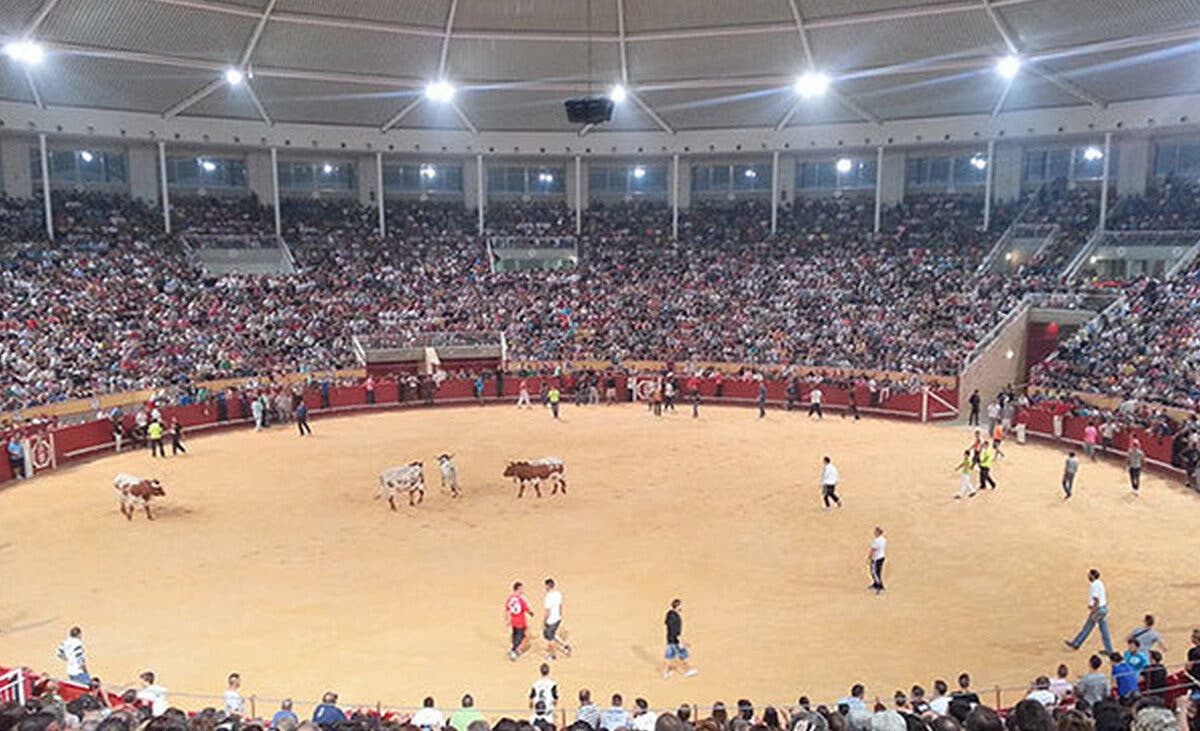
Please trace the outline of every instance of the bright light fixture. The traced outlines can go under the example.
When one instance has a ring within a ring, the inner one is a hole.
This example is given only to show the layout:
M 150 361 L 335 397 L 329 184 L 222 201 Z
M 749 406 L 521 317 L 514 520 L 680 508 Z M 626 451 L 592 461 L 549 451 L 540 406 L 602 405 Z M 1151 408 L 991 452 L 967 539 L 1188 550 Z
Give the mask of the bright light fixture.
M 224 80 L 231 86 L 239 86 L 244 80 L 244 75 L 242 71 L 236 68 L 227 68 L 224 73 Z
M 1097 161 L 1103 159 L 1104 155 L 1102 150 L 1094 146 L 1089 146 L 1084 151 L 1083 156 L 1086 161 Z
M 636 166 L 633 170 L 633 177 L 636 179 L 641 179 L 645 177 L 646 173 L 646 169 L 642 166 Z
M 836 168 L 837 172 L 844 174 L 851 171 L 853 164 L 849 158 L 842 158 L 836 161 Z
M 1021 59 L 1015 55 L 1009 55 L 999 60 L 996 65 L 996 70 L 999 75 L 1006 79 L 1013 79 L 1018 73 L 1021 67 L 1022 63 Z
M 26 65 L 35 65 L 41 62 L 44 57 L 44 52 L 40 44 L 27 40 L 11 42 L 5 45 L 4 50 L 5 54 L 10 58 Z
M 986 157 L 979 155 L 975 155 L 970 160 L 970 164 L 976 169 L 981 171 L 986 169 L 988 164 Z
M 427 179 L 431 179 L 436 177 L 437 173 L 436 169 L 431 165 L 426 164 L 420 167 L 420 175 Z
M 744 172 L 744 177 L 751 179 L 757 178 L 757 173 L 755 170 L 747 168 Z
M 432 101 L 444 103 L 452 100 L 455 94 L 455 87 L 447 81 L 443 80 L 439 80 L 428 84 L 425 88 L 425 96 Z
M 206 172 L 214 172 L 216 169 L 216 164 L 210 160 L 201 160 L 200 163 L 201 168 Z
M 540 172 L 538 175 L 538 180 L 540 183 L 547 184 L 551 183 L 555 180 L 553 174 L 546 172 Z
M 80 157 L 84 162 L 89 163 L 93 162 L 95 156 L 89 151 L 85 150 L 80 152 Z
M 332 174 L 334 169 L 332 164 L 328 163 L 324 163 L 322 167 L 323 173 L 327 175 Z
M 609 92 L 609 99 L 616 104 L 620 104 L 626 101 L 628 95 L 627 91 L 623 85 L 617 84 L 612 87 Z
M 810 71 L 805 73 L 797 78 L 794 84 L 794 89 L 797 94 L 804 98 L 808 98 L 820 96 L 826 92 L 830 85 L 830 79 L 826 74 L 814 71 Z

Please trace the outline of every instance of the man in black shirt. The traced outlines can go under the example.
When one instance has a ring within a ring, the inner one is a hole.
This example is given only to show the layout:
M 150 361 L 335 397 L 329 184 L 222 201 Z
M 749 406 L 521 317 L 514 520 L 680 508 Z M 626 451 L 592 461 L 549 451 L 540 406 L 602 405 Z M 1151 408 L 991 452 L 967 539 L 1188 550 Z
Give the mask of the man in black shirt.
M 669 678 L 672 672 L 677 669 L 681 671 L 685 677 L 694 676 L 698 671 L 689 666 L 688 661 L 690 654 L 686 646 L 681 639 L 682 627 L 682 601 L 677 598 L 672 600 L 670 607 L 665 617 L 666 633 L 666 648 L 663 674 L 664 678 Z

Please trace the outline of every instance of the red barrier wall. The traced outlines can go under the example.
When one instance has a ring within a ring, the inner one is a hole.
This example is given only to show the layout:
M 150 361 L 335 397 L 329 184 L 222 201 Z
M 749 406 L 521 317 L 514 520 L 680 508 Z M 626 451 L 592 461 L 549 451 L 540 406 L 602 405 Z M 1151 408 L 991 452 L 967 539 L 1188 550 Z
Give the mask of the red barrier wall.
M 399 401 L 399 384 L 393 379 L 375 380 L 375 405 L 368 405 L 367 389 L 363 385 L 329 387 L 328 408 L 322 406 L 322 390 L 319 386 L 305 390 L 302 397 L 312 417 L 343 411 L 425 405 L 423 385 L 416 390 L 406 389 L 404 402 Z M 104 453 L 112 447 L 112 429 L 108 420 L 103 419 L 55 429 L 53 433 L 55 460 L 60 463 Z M 218 422 L 218 406 L 215 400 L 206 403 L 161 408 L 164 421 L 179 420 L 187 436 L 197 430 L 243 426 L 249 418 L 249 411 L 243 414 L 240 398 L 228 398 L 227 403 L 227 420 Z M 516 401 L 521 381 L 525 380 L 532 400 L 537 401 L 543 381 L 561 388 L 563 402 L 571 402 L 576 381 L 572 376 L 523 378 L 511 375 L 504 378 L 504 396 L 498 396 L 496 379 L 485 379 L 484 398 Z M 722 397 L 717 397 L 717 379 L 708 378 L 697 381 L 705 404 L 751 404 L 757 402 L 758 382 L 749 380 L 725 378 L 722 384 Z M 859 408 L 865 412 L 920 419 L 923 399 L 922 394 L 894 394 L 880 404 L 872 405 L 866 388 L 858 388 L 856 392 Z M 433 405 L 461 405 L 475 401 L 474 379 L 445 379 L 433 394 Z M 823 385 L 823 407 L 834 410 L 843 409 L 849 405 L 849 390 Z M 773 409 L 786 401 L 786 382 L 767 381 L 768 403 Z M 617 401 L 630 401 L 629 378 L 616 374 Z M 948 418 L 954 412 L 942 406 L 931 398 L 928 405 L 931 418 Z M 806 383 L 801 389 L 798 407 L 806 409 L 811 388 Z M 957 393 L 951 389 L 935 392 L 950 404 L 957 403 Z M 0 482 L 13 479 L 6 458 L 0 466 Z M 687 403 L 687 379 L 681 379 L 680 403 Z M 134 424 L 134 415 L 125 415 L 126 434 Z M 602 376 L 599 391 L 604 396 L 606 376 Z

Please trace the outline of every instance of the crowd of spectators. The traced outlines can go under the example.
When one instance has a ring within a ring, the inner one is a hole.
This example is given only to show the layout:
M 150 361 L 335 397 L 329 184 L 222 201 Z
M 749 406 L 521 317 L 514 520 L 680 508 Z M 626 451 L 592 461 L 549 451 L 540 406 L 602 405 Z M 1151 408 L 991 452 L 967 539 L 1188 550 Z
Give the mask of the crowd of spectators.
M 852 196 L 797 200 L 780 208 L 774 236 L 768 202 L 749 200 L 729 205 L 698 204 L 679 215 L 679 240 L 672 239 L 670 210 L 662 204 L 639 202 L 590 208 L 585 214 L 579 266 L 561 272 L 492 272 L 485 251 L 488 235 L 551 236 L 574 233 L 574 213 L 562 206 L 535 202 L 489 203 L 486 236 L 478 236 L 476 215 L 455 202 L 392 201 L 387 208 L 388 236 L 378 236 L 378 209 L 345 199 L 287 199 L 281 217 L 299 271 L 290 274 L 209 276 L 190 261 L 175 239 L 161 233 L 161 213 L 127 197 L 108 193 L 54 192 L 58 240 L 48 245 L 38 227 L 38 201 L 0 200 L 0 411 L 118 390 L 148 388 L 201 379 L 353 367 L 352 336 L 382 334 L 399 341 L 438 331 L 504 331 L 512 358 L 524 360 L 628 359 L 702 360 L 956 375 L 978 342 L 1029 293 L 1047 293 L 1073 304 L 1072 292 L 1051 269 L 975 274 L 979 264 L 1024 203 L 994 206 L 991 231 L 980 230 L 982 200 L 968 195 L 921 195 L 881 210 L 882 232 L 874 233 L 874 202 Z M 1086 390 L 1131 388 L 1140 397 L 1195 403 L 1196 346 L 1187 321 L 1196 284 L 1141 285 L 1179 323 L 1148 325 L 1123 335 L 1134 350 L 1113 372 L 1144 366 L 1144 373 L 1098 384 L 1104 356 L 1069 346 L 1046 374 L 1078 379 Z M 172 204 L 176 231 L 218 236 L 267 237 L 273 230 L 273 215 L 254 198 L 180 197 Z M 1043 189 L 1025 214 L 1082 230 L 1095 224 L 1094 196 L 1078 191 Z
M 1200 230 L 1200 182 L 1171 177 L 1146 191 L 1144 195 L 1123 197 L 1110 219 L 1110 228 L 1131 231 Z

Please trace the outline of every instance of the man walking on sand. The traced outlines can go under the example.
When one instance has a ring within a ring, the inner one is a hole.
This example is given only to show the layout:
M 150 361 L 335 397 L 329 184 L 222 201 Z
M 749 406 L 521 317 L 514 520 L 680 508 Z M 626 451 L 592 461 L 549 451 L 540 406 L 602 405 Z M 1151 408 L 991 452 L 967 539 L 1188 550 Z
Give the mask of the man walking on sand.
M 1080 631 L 1073 640 L 1065 640 L 1064 644 L 1073 649 L 1078 650 L 1096 626 L 1099 626 L 1102 641 L 1107 654 L 1112 654 L 1112 645 L 1107 618 L 1108 612 L 1106 588 L 1100 577 L 1100 572 L 1093 568 L 1088 573 L 1088 578 L 1090 582 L 1088 616 Z
M 676 597 L 671 603 L 665 618 L 666 634 L 666 646 L 663 678 L 669 678 L 673 671 L 677 670 L 681 671 L 685 677 L 691 677 L 697 674 L 697 670 L 689 666 L 688 660 L 690 653 L 686 645 L 682 640 L 682 601 Z

